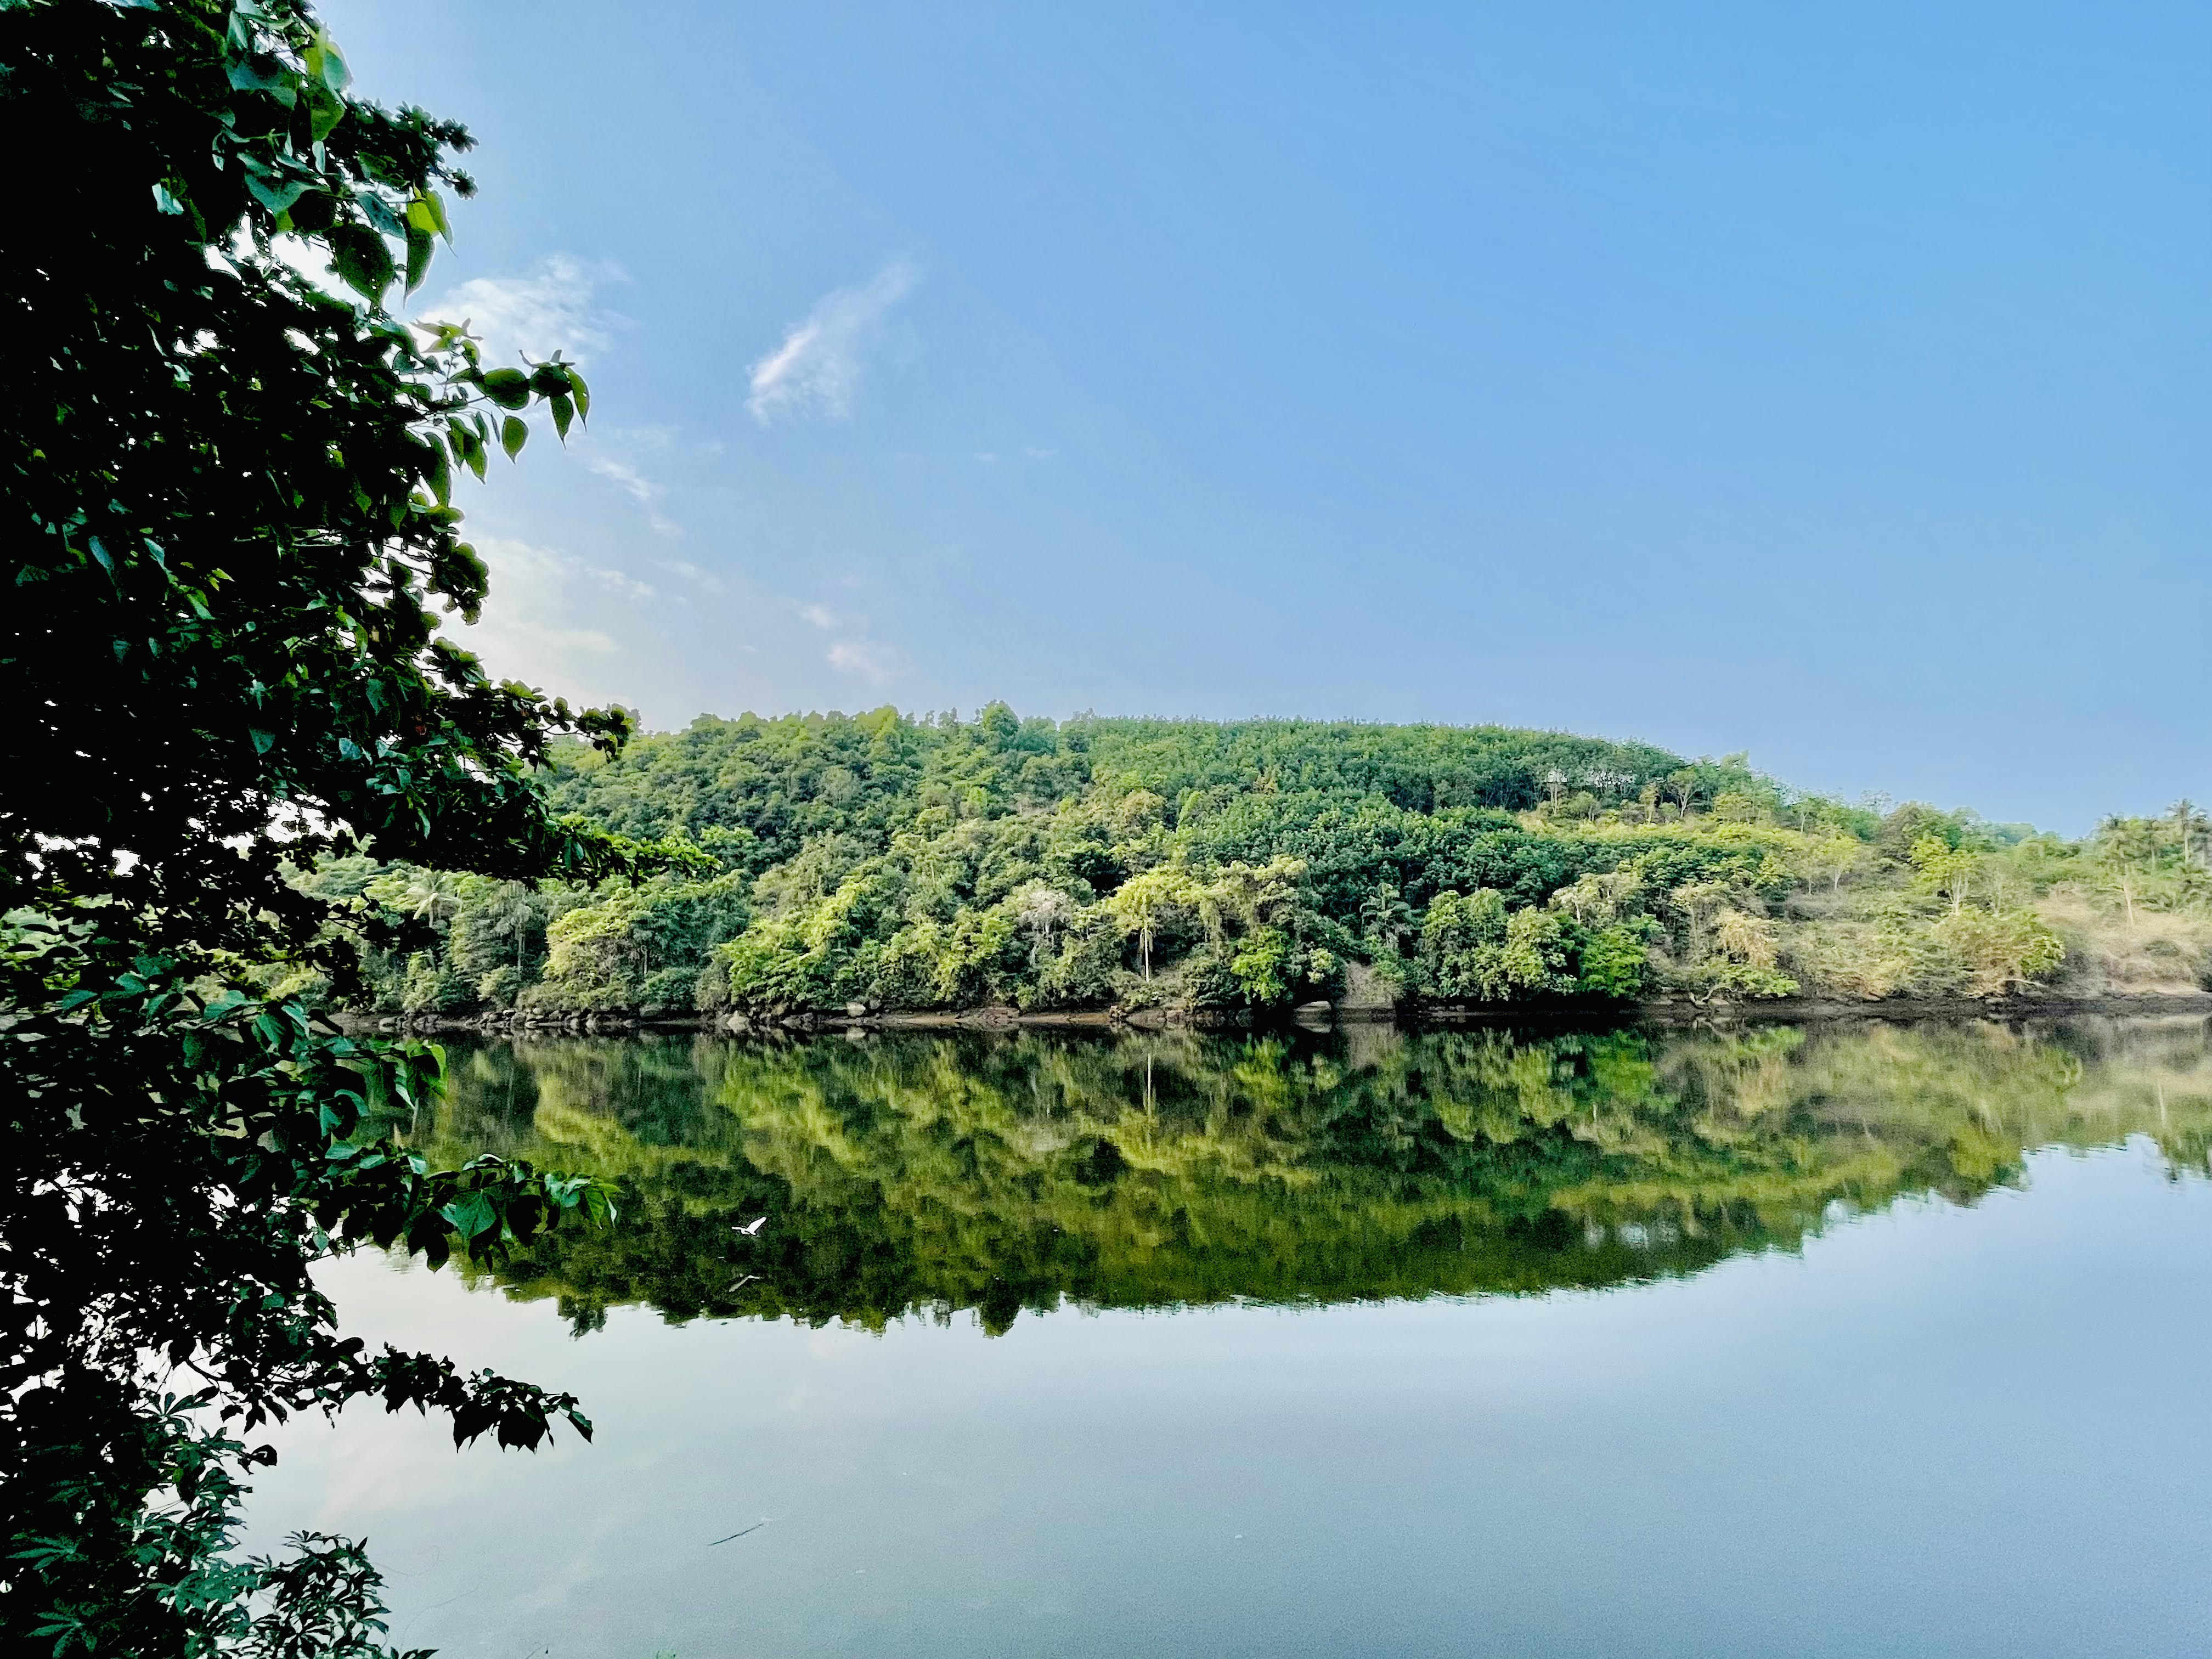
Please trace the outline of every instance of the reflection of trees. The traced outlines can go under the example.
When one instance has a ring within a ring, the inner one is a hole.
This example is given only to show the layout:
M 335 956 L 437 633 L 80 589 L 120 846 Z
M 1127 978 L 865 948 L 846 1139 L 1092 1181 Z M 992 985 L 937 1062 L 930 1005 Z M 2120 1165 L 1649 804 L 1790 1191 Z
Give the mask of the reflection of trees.
M 1328 1040 L 1173 1034 L 1090 1042 L 1037 1036 L 887 1036 L 772 1048 L 709 1040 L 574 1041 L 482 1048 L 456 1054 L 454 1099 L 433 1134 L 444 1151 L 489 1149 L 623 1178 L 623 1222 L 610 1234 L 553 1237 L 501 1273 L 511 1294 L 556 1296 L 580 1320 L 613 1303 L 648 1302 L 673 1316 L 744 1314 L 878 1323 L 910 1311 L 972 1308 L 1000 1329 L 1024 1307 L 1352 1299 L 1602 1285 L 1695 1271 L 1734 1252 L 1797 1244 L 1828 1216 L 1927 1191 L 1964 1202 L 2017 1176 L 2026 1148 L 2154 1134 L 2177 1165 L 2203 1168 L 2212 1134 L 2212 1059 L 2200 1024 L 2095 1024 L 2034 1034 L 1994 1024 L 1652 1034 L 1360 1033 Z M 769 1215 L 757 1238 L 734 1234 L 736 1221 Z

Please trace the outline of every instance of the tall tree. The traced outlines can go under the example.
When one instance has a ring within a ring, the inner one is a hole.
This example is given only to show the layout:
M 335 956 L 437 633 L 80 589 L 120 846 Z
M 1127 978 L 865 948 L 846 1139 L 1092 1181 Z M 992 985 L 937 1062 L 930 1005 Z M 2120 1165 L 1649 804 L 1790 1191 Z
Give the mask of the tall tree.
M 2209 832 L 2212 834 L 2212 822 L 2191 799 L 2185 797 L 2173 804 L 2169 811 L 2182 861 L 2185 865 L 2194 865 L 2204 850 Z
M 2157 823 L 2148 818 L 2110 817 L 2097 826 L 2097 859 L 2119 895 L 2121 908 L 2128 916 L 2128 927 L 2135 927 L 2135 901 L 2143 890 L 2143 878 L 2157 863 L 2160 837 Z
M 2097 835 L 2097 857 L 2121 896 L 2129 927 L 2132 930 L 2136 921 L 2136 902 L 2142 887 L 2142 876 L 2155 865 L 2160 842 L 2160 827 L 2153 820 L 2112 815 L 2100 823 Z
M 1914 841 L 1908 856 L 1916 869 L 1917 882 L 1931 891 L 1941 893 L 1949 901 L 1952 915 L 1960 913 L 1982 864 L 1979 856 L 1969 848 L 1953 846 L 1938 836 L 1926 835 Z
M 343 58 L 302 0 L 21 0 L 0 9 L 0 152 L 10 156 L 11 210 L 0 231 L 0 503 L 7 514 L 0 645 L 0 1088 L 7 1102 L 0 1292 L 0 1641 L 10 1652 L 166 1654 L 380 1652 L 376 1577 L 349 1542 L 307 1538 L 289 1560 L 234 1560 L 231 1522 L 262 1422 L 366 1395 L 450 1413 L 456 1437 L 533 1446 L 575 1401 L 442 1360 L 342 1340 L 310 1266 L 362 1240 L 490 1258 L 562 1219 L 606 1209 L 597 1188 L 487 1158 L 436 1172 L 380 1135 L 377 1115 L 437 1085 L 435 1052 L 355 1042 L 238 984 L 251 964 L 289 955 L 346 981 L 354 964 L 326 902 L 287 883 L 288 866 L 350 853 L 515 879 L 608 874 L 635 863 L 624 847 L 551 817 L 533 774 L 562 733 L 615 747 L 627 722 L 499 683 L 439 632 L 442 612 L 475 617 L 487 583 L 450 500 L 453 472 L 522 447 L 534 403 L 563 431 L 589 407 L 586 386 L 562 362 L 489 368 L 459 328 L 411 329 L 389 308 L 396 285 L 419 283 L 467 179 L 453 166 L 462 128 L 354 98 Z

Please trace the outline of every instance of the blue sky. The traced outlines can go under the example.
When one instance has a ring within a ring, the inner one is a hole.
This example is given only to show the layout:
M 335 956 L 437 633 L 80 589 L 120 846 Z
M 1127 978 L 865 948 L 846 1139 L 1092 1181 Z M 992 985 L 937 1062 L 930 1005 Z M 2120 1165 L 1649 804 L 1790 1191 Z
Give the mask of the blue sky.
M 658 728 L 745 709 L 974 707 L 1002 696 L 1024 713 L 1263 714 L 1553 726 L 1753 759 L 1802 786 L 1929 799 L 2063 828 L 2212 791 L 2212 9 L 2203 6 L 959 6 L 934 8 L 337 0 L 325 10 L 366 92 L 468 121 L 479 183 L 419 309 L 471 315 L 495 343 L 580 355 L 596 394 L 592 432 L 562 454 L 543 440 L 466 505 L 496 580 L 478 642 L 495 665 L 571 695 L 631 702 Z

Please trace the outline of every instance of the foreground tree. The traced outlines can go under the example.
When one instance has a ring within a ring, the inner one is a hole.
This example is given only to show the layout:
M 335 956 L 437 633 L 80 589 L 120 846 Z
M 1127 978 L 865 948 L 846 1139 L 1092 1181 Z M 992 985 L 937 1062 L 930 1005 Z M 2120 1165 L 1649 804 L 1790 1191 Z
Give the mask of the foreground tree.
M 12 210 L 0 234 L 6 605 L 0 608 L 0 1079 L 8 1112 L 0 1240 L 0 1499 L 11 1537 L 0 1567 L 0 1644 L 18 1653 L 380 1653 L 378 1580 L 350 1542 L 305 1537 L 287 1559 L 234 1559 L 234 1518 L 260 1424 L 364 1395 L 450 1413 L 455 1437 L 535 1446 L 576 1402 L 438 1359 L 341 1340 L 310 1266 L 362 1241 L 488 1257 L 606 1204 L 599 1188 L 489 1158 L 434 1171 L 380 1135 L 378 1114 L 437 1086 L 436 1051 L 349 1042 L 298 1006 L 241 989 L 254 965 L 287 956 L 346 982 L 354 963 L 327 904 L 287 883 L 288 867 L 356 852 L 506 879 L 596 878 L 635 864 L 635 851 L 550 817 L 532 775 L 556 735 L 618 744 L 625 722 L 488 680 L 475 659 L 437 635 L 441 610 L 473 618 L 487 585 L 449 501 L 452 475 L 521 447 L 533 402 L 563 431 L 588 409 L 583 380 L 562 362 L 488 368 L 461 329 L 410 330 L 386 308 L 398 283 L 419 283 L 465 178 L 452 167 L 461 128 L 353 99 L 340 55 L 301 0 L 22 0 L 0 8 L 0 146 L 11 159 Z

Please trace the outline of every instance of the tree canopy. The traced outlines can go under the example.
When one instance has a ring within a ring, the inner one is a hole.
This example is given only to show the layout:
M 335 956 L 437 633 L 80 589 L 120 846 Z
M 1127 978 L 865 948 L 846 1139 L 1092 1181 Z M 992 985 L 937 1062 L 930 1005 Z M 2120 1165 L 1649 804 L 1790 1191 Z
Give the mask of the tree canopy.
M 1029 717 L 995 703 L 967 718 L 896 711 L 697 719 L 684 730 L 641 736 L 612 761 L 574 744 L 553 751 L 550 789 L 556 805 L 616 834 L 682 838 L 699 863 L 649 883 L 556 884 L 535 891 L 462 876 L 431 891 L 432 872 L 372 860 L 327 864 L 300 879 L 398 916 L 431 918 L 433 941 L 379 953 L 366 964 L 377 1008 L 439 1018 L 633 1010 L 664 1016 L 730 1009 L 770 1017 L 1009 1006 L 1037 1012 L 1166 1004 L 1234 1018 L 1318 999 L 1470 1004 L 1812 996 L 1851 1000 L 2006 996 L 2063 980 L 2067 994 L 2187 989 L 2212 980 L 2212 856 L 2193 805 L 2071 842 L 1914 802 L 1880 810 L 1790 790 L 1735 756 L 1693 762 L 1647 745 L 1499 727 Z M 313 971 L 298 963 L 289 982 L 313 990 Z
M 287 1559 L 238 1561 L 229 1545 L 258 1424 L 365 1395 L 450 1413 L 456 1435 L 532 1446 L 577 1402 L 427 1355 L 363 1352 L 308 1277 L 316 1258 L 363 1239 L 489 1259 L 568 1218 L 606 1212 L 604 1189 L 493 1158 L 439 1171 L 381 1139 L 364 1114 L 436 1088 L 437 1051 L 353 1042 L 239 976 L 273 956 L 315 963 L 343 986 L 358 958 L 324 897 L 283 878 L 302 862 L 374 854 L 512 880 L 603 878 L 635 867 L 634 848 L 554 814 L 535 774 L 556 740 L 618 747 L 628 722 L 495 681 L 437 629 L 484 602 L 485 568 L 461 536 L 453 479 L 522 447 L 533 406 L 563 432 L 590 407 L 583 379 L 563 362 L 489 366 L 459 326 L 410 326 L 391 307 L 422 279 L 469 179 L 453 164 L 468 136 L 453 124 L 356 98 L 342 54 L 301 0 L 29 0 L 0 8 L 0 125 L 15 208 L 0 234 L 6 606 L 1 607 L 0 1084 L 9 1103 L 0 1248 L 0 1482 L 11 1536 L 0 1571 L 0 1636 L 12 1651 L 361 1653 L 380 1650 L 375 1574 L 348 1540 L 307 1537 Z

